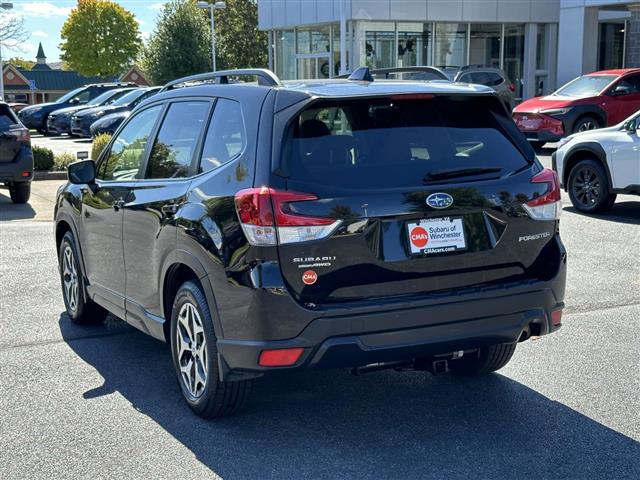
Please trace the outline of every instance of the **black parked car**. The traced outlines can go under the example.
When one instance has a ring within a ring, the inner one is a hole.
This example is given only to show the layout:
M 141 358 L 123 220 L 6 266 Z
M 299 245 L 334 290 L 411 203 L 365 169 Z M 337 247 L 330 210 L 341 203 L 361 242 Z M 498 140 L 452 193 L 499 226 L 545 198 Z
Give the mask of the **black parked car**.
M 30 195 L 34 164 L 29 132 L 20 122 L 15 114 L 5 102 L 0 102 L 0 183 L 9 189 L 10 197 L 13 202 L 22 204 L 28 202 Z
M 115 113 L 130 111 L 143 101 L 159 91 L 161 87 L 150 87 L 148 88 L 140 88 L 127 94 L 120 98 L 112 104 L 107 106 L 94 107 L 90 109 L 83 110 L 73 115 L 71 119 L 71 134 L 75 136 L 88 137 L 92 135 L 90 127 L 96 121 L 104 116 Z
M 391 368 L 471 375 L 489 373 L 506 365 L 519 342 L 556 331 L 561 325 L 567 256 L 559 235 L 560 193 L 557 175 L 543 167 L 491 88 L 452 84 L 446 82 L 370 81 L 369 71 L 358 69 L 349 79 L 282 83 L 268 70 L 246 70 L 204 74 L 172 82 L 160 93 L 137 107 L 98 158 L 70 165 L 68 184 L 59 192 L 55 207 L 56 239 L 64 301 L 69 317 L 76 323 L 98 322 L 109 311 L 169 345 L 183 397 L 197 414 L 208 417 L 234 413 L 248 397 L 252 379 L 273 371 L 352 366 L 359 372 Z M 228 84 L 230 76 L 254 75 L 259 83 Z
M 108 114 L 93 122 L 90 127 L 90 134 L 92 138 L 98 135 L 106 133 L 110 135 L 113 135 L 117 129 L 127 117 L 128 118 L 132 112 L 128 111 L 123 112 Z
M 74 106 L 52 111 L 48 116 L 47 121 L 47 130 L 49 134 L 56 135 L 66 134 L 70 133 L 70 124 L 72 115 L 85 109 L 97 107 L 104 107 L 110 105 L 124 95 L 129 92 L 137 89 L 131 87 L 130 88 L 114 89 L 106 91 L 86 104 Z
M 19 113 L 19 117 L 21 121 L 27 128 L 37 130 L 43 134 L 47 134 L 46 128 L 48 115 L 55 110 L 76 105 L 83 105 L 108 90 L 125 87 L 138 86 L 133 83 L 103 83 L 84 86 L 69 92 L 54 102 L 38 104 L 23 108 Z

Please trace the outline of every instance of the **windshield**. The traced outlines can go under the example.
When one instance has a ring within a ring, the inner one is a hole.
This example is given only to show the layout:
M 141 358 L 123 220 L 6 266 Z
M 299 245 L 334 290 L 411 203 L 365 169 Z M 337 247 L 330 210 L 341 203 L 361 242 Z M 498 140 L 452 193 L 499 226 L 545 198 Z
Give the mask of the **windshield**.
M 126 106 L 130 103 L 136 100 L 141 96 L 146 93 L 147 90 L 143 89 L 135 89 L 128 92 L 112 104 L 117 107 L 122 106 Z
M 291 179 L 295 181 L 346 188 L 389 188 L 422 185 L 425 177 L 441 175 L 443 171 L 459 170 L 470 172 L 467 179 L 492 178 L 510 173 L 526 166 L 528 161 L 512 141 L 507 129 L 509 119 L 505 119 L 493 98 L 454 96 L 437 96 L 432 98 L 418 99 L 409 96 L 406 100 L 402 98 L 324 102 L 313 106 L 300 114 L 289 128 L 283 149 L 283 164 Z
M 599 95 L 602 90 L 614 80 L 618 77 L 614 75 L 586 75 L 573 80 L 556 91 L 553 95 L 575 97 L 586 97 Z
M 84 90 L 85 90 L 86 87 L 80 87 L 76 89 L 69 92 L 63 96 L 58 99 L 55 103 L 65 103 L 75 97 Z

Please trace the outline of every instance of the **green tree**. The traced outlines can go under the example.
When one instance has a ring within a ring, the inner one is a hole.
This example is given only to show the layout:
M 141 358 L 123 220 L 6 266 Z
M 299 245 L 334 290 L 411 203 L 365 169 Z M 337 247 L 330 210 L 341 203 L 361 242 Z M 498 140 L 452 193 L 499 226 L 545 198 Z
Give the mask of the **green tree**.
M 35 64 L 35 62 L 27 60 L 23 58 L 19 57 L 11 57 L 10 59 L 5 61 L 5 63 L 14 65 L 15 67 L 26 70 L 30 70 Z
M 132 63 L 138 54 L 142 44 L 139 27 L 134 15 L 116 3 L 108 0 L 78 0 L 78 6 L 74 8 L 62 27 L 61 34 L 62 42 L 59 47 L 62 52 L 61 58 L 69 68 L 87 76 L 98 75 L 104 77 L 109 77 L 123 73 Z
M 266 68 L 268 64 L 268 47 L 267 32 L 258 30 L 258 12 L 256 0 L 226 0 L 226 9 L 215 10 L 216 50 L 216 65 L 218 69 L 253 68 Z
M 143 66 L 155 84 L 162 84 L 176 78 L 209 71 L 211 63 L 210 56 L 210 27 L 203 11 L 199 9 L 194 1 L 186 1 L 174 0 L 165 4 L 143 54 Z

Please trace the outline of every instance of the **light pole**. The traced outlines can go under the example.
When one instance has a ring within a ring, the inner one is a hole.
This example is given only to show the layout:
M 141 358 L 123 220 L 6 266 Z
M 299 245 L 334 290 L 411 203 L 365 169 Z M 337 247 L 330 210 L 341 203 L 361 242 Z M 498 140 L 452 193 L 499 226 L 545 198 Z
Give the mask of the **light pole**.
M 216 70 L 216 60 L 215 37 L 215 29 L 214 14 L 214 10 L 220 10 L 226 8 L 226 4 L 222 1 L 218 1 L 214 3 L 210 3 L 206 1 L 198 1 L 197 4 L 198 7 L 204 9 L 210 9 L 211 25 L 211 37 L 212 59 L 212 71 L 215 72 Z
M 0 38 L 0 99 L 4 102 L 4 71 L 2 57 L 2 38 Z M 5 2 L 0 2 L 0 9 L 5 10 L 11 10 L 13 7 L 13 3 Z

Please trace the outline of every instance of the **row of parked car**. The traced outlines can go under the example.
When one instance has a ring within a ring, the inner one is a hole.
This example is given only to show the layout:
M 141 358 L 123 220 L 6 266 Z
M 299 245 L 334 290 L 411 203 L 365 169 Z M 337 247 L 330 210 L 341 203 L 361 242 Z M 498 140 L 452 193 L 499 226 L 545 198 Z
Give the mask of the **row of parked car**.
M 58 135 L 67 134 L 80 137 L 93 137 L 101 133 L 108 133 L 113 134 L 120 124 L 139 103 L 158 92 L 161 87 L 141 87 L 132 83 L 104 83 L 88 85 L 81 87 L 66 94 L 54 102 L 44 103 L 23 108 L 18 114 L 21 121 L 27 128 L 36 130 L 45 135 Z

